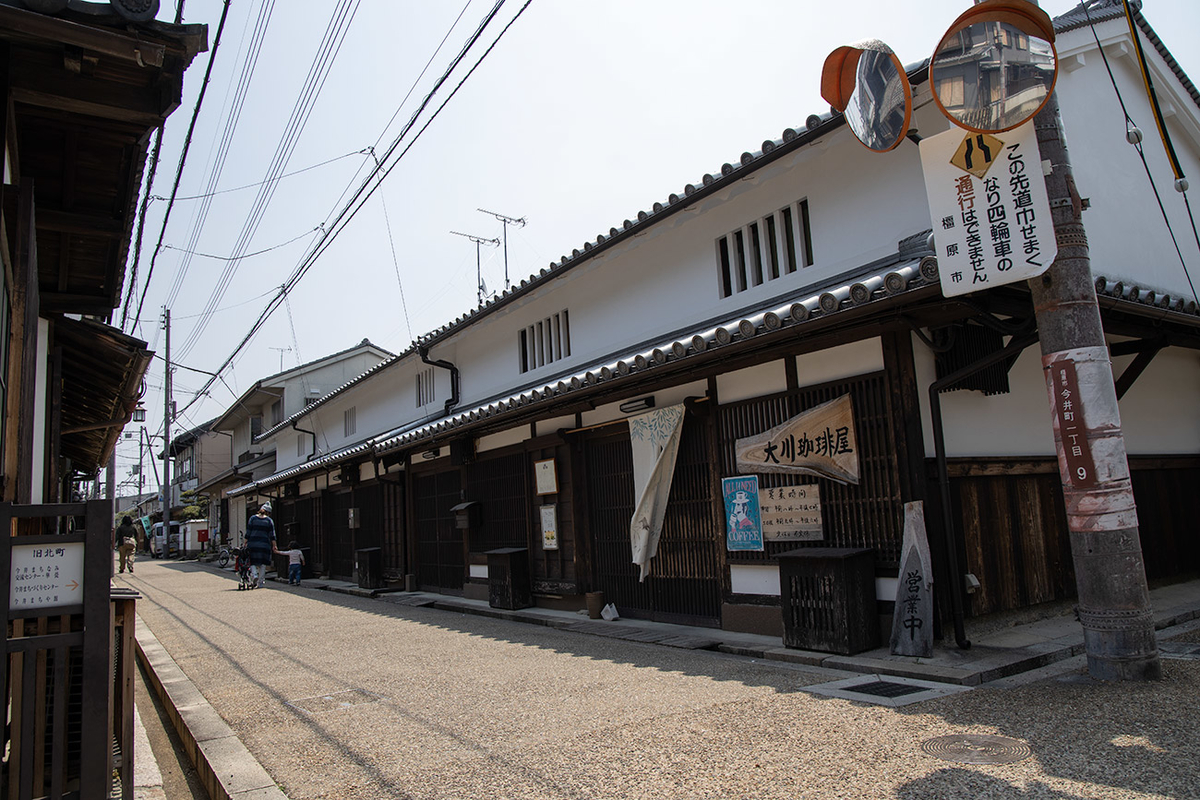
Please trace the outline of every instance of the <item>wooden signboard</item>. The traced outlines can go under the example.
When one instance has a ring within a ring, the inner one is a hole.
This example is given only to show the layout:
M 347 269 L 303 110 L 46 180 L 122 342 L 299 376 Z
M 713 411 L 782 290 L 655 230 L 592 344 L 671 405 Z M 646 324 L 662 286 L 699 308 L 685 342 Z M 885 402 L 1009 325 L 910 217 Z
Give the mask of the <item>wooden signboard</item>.
M 859 460 L 854 427 L 851 399 L 848 394 L 812 408 L 763 433 L 736 441 L 736 465 L 740 473 L 799 473 L 816 475 L 844 483 L 859 484 Z
M 766 541 L 822 541 L 824 537 L 819 485 L 800 485 L 796 486 L 773 487 L 761 489 L 760 496 L 763 536 Z

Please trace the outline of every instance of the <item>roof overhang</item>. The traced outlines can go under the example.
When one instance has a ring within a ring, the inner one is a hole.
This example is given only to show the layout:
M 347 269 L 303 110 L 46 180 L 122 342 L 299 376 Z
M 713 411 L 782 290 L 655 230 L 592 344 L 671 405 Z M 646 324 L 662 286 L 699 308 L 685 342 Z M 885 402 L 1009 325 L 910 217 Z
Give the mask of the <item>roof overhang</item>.
M 198 52 L 207 48 L 206 25 L 131 24 L 114 14 L 96 15 L 95 4 L 72 4 L 73 8 L 90 6 L 88 13 L 43 14 L 0 0 L 0 43 L 6 47 L 11 128 L 16 132 L 14 179 L 33 182 L 41 313 L 76 313 L 108 319 L 120 303 L 125 267 L 150 135 L 181 102 L 184 71 Z
M 140 396 L 141 383 L 152 357 L 145 343 L 99 322 L 61 317 L 54 321 L 54 345 L 61 353 L 62 395 L 61 400 L 61 456 L 71 459 L 72 469 L 90 474 L 108 462 L 124 426 L 131 418 Z

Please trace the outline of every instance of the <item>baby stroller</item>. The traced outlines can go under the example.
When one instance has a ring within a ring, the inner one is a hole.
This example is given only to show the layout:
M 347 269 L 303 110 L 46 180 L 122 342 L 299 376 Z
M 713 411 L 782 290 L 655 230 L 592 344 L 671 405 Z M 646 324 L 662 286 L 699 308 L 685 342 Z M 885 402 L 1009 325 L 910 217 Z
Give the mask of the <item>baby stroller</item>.
M 247 547 L 243 546 L 232 550 L 235 557 L 235 572 L 237 573 L 239 581 L 237 588 L 239 591 L 253 589 L 249 559 L 249 551 Z

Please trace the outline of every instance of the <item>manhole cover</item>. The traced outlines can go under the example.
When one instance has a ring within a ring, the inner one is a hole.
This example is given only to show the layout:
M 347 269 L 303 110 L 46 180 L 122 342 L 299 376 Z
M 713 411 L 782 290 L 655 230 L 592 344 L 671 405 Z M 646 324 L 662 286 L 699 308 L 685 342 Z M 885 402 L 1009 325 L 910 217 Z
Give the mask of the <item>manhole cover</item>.
M 379 697 L 357 689 L 351 689 L 294 700 L 287 703 L 309 714 L 316 714 L 342 710 L 355 706 L 378 701 Z
M 971 764 L 1005 764 L 1018 762 L 1032 756 L 1032 750 L 1026 743 L 1007 737 L 992 735 L 950 735 L 926 740 L 921 746 L 923 751 L 930 755 L 949 761 Z

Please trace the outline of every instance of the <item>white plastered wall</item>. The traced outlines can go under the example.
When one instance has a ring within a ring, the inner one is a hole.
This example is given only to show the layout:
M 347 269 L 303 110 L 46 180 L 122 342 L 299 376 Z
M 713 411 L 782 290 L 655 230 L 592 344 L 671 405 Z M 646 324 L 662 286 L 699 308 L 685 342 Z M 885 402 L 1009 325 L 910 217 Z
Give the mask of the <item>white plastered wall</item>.
M 988 456 L 1000 457 L 1055 456 L 1050 406 L 1042 368 L 1040 349 L 1036 343 L 1025 349 L 1009 372 L 1010 393 L 985 397 L 980 391 L 954 391 L 941 394 L 942 413 L 947 457 Z M 1200 353 L 1176 348 L 1161 351 L 1121 400 L 1119 407 L 1127 452 L 1131 455 L 1195 454 L 1200 451 L 1200 418 L 1195 411 L 1200 405 Z M 933 355 L 919 340 L 913 340 L 926 455 L 932 458 L 935 454 L 928 387 L 937 378 Z M 1133 357 L 1114 358 L 1114 380 L 1119 377 Z

